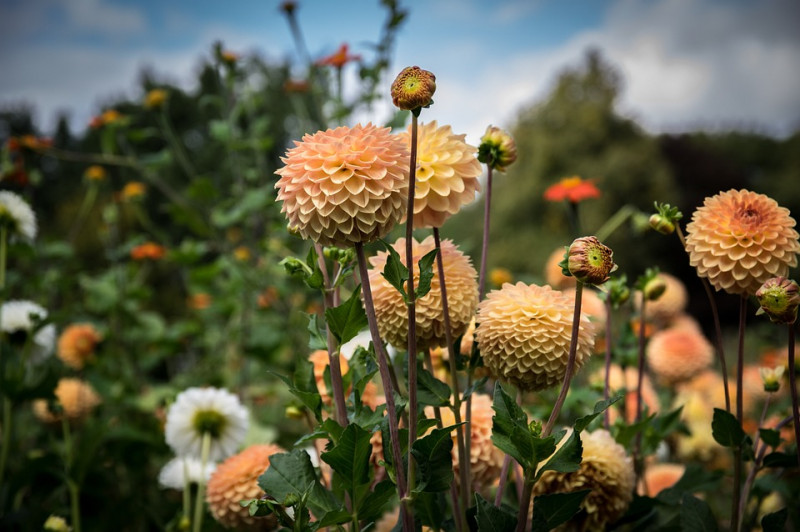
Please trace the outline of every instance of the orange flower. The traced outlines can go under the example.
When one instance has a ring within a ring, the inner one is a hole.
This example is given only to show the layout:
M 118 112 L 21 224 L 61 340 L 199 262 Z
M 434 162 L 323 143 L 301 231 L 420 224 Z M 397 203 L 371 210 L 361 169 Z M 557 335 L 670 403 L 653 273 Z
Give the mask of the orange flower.
M 146 185 L 140 182 L 136 181 L 132 181 L 125 184 L 121 192 L 121 194 L 123 201 L 127 201 L 137 199 L 143 197 L 145 194 L 147 189 Z
M 671 328 L 654 333 L 646 348 L 646 358 L 653 373 L 663 380 L 669 383 L 674 383 L 690 379 L 712 364 L 714 351 L 713 347 L 704 336 L 701 331 L 690 328 Z
M 93 359 L 96 345 L 103 339 L 100 334 L 92 324 L 85 323 L 83 324 L 74 324 L 67 327 L 59 337 L 57 355 L 65 364 L 75 369 L 82 369 L 86 362 Z
M 275 172 L 282 177 L 276 183 L 278 200 L 283 202 L 281 210 L 288 217 L 290 229 L 323 245 L 349 247 L 357 243 L 371 242 L 386 235 L 405 214 L 408 185 L 408 152 L 402 139 L 390 133 L 389 129 L 368 124 L 364 126 L 359 124 L 352 128 L 342 127 L 305 135 L 282 159 L 285 165 Z
M 159 260 L 165 256 L 166 249 L 162 246 L 153 242 L 147 242 L 133 248 L 130 253 L 131 258 L 136 261 L 151 260 Z
M 279 294 L 277 288 L 271 285 L 258 295 L 257 302 L 259 308 L 269 308 L 274 302 L 278 300 Z
M 342 43 L 339 49 L 334 53 L 320 59 L 315 63 L 318 65 L 323 65 L 332 66 L 337 68 L 341 68 L 349 62 L 354 61 L 359 61 L 363 58 L 359 55 L 353 55 L 349 54 L 349 45 L 346 43 Z
M 203 310 L 209 308 L 212 302 L 212 297 L 207 293 L 202 292 L 198 292 L 190 296 L 187 302 L 187 306 L 192 309 L 199 310 Z
M 788 269 L 797 266 L 800 244 L 798 232 L 794 228 L 796 223 L 786 208 L 780 207 L 776 201 L 764 195 L 745 190 L 730 190 L 705 199 L 704 205 L 695 211 L 686 229 L 686 248 L 690 256 L 690 264 L 696 268 L 699 276 L 707 278 L 717 291 L 722 290 L 732 294 L 753 295 L 769 278 L 788 275 Z
M 499 287 L 506 283 L 511 283 L 513 280 L 513 275 L 508 269 L 504 268 L 493 268 L 489 273 L 489 278 L 491 283 L 496 286 Z
M 45 138 L 39 138 L 33 135 L 25 135 L 19 139 L 20 145 L 25 148 L 36 151 L 46 149 L 52 147 L 52 140 Z
M 104 167 L 97 165 L 92 165 L 87 168 L 84 173 L 84 177 L 90 181 L 101 181 L 107 178 L 107 173 Z
M 121 120 L 123 116 L 119 111 L 112 109 L 106 111 L 102 113 L 101 117 L 103 124 L 112 124 Z
M 594 184 L 593 180 L 584 180 L 577 176 L 573 176 L 562 179 L 557 183 L 547 188 L 544 194 L 544 198 L 549 201 L 558 201 L 567 200 L 573 203 L 578 203 L 586 199 L 593 198 L 599 198 L 601 194 Z
M 329 392 L 324 378 L 325 369 L 329 366 L 330 362 L 327 350 L 316 350 L 309 355 L 309 360 L 313 366 L 313 372 L 318 391 L 325 405 L 332 405 L 332 392 Z M 343 375 L 347 373 L 349 367 L 347 361 L 344 357 L 340 357 L 340 368 Z
M 236 63 L 240 59 L 240 55 L 234 52 L 229 50 L 224 51 L 220 52 L 220 59 L 227 64 L 232 65 Z
M 33 404 L 34 413 L 39 420 L 48 423 L 54 423 L 60 421 L 63 416 L 72 421 L 80 421 L 84 419 L 101 403 L 101 399 L 92 386 L 86 382 L 76 378 L 60 378 L 54 392 L 57 405 L 61 406 L 61 412 L 51 412 L 45 399 L 36 399 Z
M 145 97 L 144 102 L 144 107 L 148 109 L 156 109 L 162 106 L 166 102 L 168 95 L 167 91 L 162 89 L 153 89 L 148 92 Z

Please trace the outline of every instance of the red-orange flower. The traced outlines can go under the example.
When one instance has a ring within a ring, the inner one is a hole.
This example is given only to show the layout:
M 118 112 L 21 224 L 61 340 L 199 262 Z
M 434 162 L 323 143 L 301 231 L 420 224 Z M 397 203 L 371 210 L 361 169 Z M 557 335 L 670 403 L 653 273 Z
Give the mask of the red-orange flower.
M 547 188 L 544 194 L 544 199 L 553 202 L 567 200 L 573 203 L 578 203 L 586 199 L 595 198 L 599 198 L 601 194 L 595 185 L 593 180 L 585 180 L 578 176 L 574 176 L 561 179 L 558 183 Z
M 166 249 L 162 246 L 153 242 L 147 242 L 133 248 L 130 253 L 131 259 L 139 261 L 148 260 L 158 260 L 164 257 Z
M 315 63 L 318 65 L 323 65 L 332 66 L 337 68 L 341 68 L 350 61 L 360 61 L 362 57 L 356 54 L 349 54 L 349 45 L 346 43 L 342 43 L 338 50 L 334 53 L 320 59 Z

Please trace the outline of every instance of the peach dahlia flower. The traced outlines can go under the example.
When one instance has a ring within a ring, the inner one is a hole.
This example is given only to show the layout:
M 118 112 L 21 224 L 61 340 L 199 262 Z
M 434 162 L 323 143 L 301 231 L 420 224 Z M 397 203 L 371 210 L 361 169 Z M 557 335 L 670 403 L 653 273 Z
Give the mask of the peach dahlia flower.
M 75 369 L 82 369 L 87 361 L 94 359 L 96 345 L 102 340 L 102 336 L 92 324 L 86 323 L 69 325 L 62 333 L 58 340 L 58 344 L 57 355 L 65 364 Z
M 527 285 L 520 282 L 516 284 L 505 284 L 502 289 L 490 292 L 485 300 L 481 302 L 478 309 L 476 338 L 486 366 L 499 378 L 511 382 L 523 390 L 533 391 L 545 389 L 561 383 L 565 374 L 571 337 L 574 304 L 570 297 L 547 286 Z M 594 326 L 584 314 L 580 320 L 576 358 L 576 368 L 580 368 L 591 354 L 594 343 Z
M 797 255 L 800 250 L 799 234 L 794 228 L 796 223 L 786 208 L 780 207 L 776 201 L 764 195 L 745 190 L 730 190 L 705 199 L 704 205 L 696 210 L 686 229 L 686 248 L 690 256 L 690 264 L 696 268 L 699 276 L 707 278 L 717 291 L 722 290 L 732 294 L 752 295 L 771 277 L 787 275 L 789 269 L 798 265 Z
M 434 122 L 419 125 L 414 210 L 414 227 L 441 227 L 450 216 L 458 212 L 462 206 L 474 200 L 476 194 L 480 189 L 479 177 L 483 171 L 476 157 L 477 149 L 464 141 L 465 135 L 457 135 L 452 132 L 451 126 L 439 126 Z M 410 125 L 409 130 L 398 135 L 405 141 L 406 147 L 410 150 Z
M 407 194 L 408 152 L 402 140 L 391 134 L 389 128 L 381 128 L 371 124 L 342 127 L 305 135 L 282 159 L 284 166 L 275 172 L 280 176 L 275 186 L 278 191 L 277 199 L 283 202 L 281 210 L 287 216 L 290 230 L 296 230 L 304 237 L 324 245 L 348 247 L 356 243 L 366 243 L 385 236 L 405 213 Z
M 59 422 L 64 417 L 70 421 L 80 421 L 86 418 L 101 402 L 101 398 L 90 384 L 77 378 L 64 377 L 59 380 L 54 392 L 57 404 L 62 408 L 61 412 L 51 412 L 45 399 L 36 399 L 33 404 L 34 414 L 42 421 L 49 423 Z
M 478 302 L 477 272 L 472 266 L 470 258 L 460 252 L 451 240 L 441 240 L 441 248 L 453 339 L 464 334 L 474 315 Z M 408 311 L 401 295 L 382 275 L 389 256 L 388 251 L 383 251 L 369 259 L 370 264 L 369 277 L 381 337 L 398 349 L 406 349 L 408 334 Z M 441 289 L 437 272 L 438 262 L 434 262 L 430 293 L 416 300 L 416 322 L 417 344 L 420 349 L 446 345 Z M 418 261 L 435 247 L 433 237 L 429 236 L 420 243 L 413 241 L 414 283 L 415 288 L 419 286 L 419 270 Z M 402 256 L 405 254 L 405 238 L 399 238 L 392 247 Z
M 655 333 L 650 339 L 646 349 L 646 359 L 651 370 L 661 379 L 669 383 L 674 383 L 690 379 L 709 367 L 713 360 L 714 348 L 705 337 L 701 331 L 688 328 L 669 328 Z

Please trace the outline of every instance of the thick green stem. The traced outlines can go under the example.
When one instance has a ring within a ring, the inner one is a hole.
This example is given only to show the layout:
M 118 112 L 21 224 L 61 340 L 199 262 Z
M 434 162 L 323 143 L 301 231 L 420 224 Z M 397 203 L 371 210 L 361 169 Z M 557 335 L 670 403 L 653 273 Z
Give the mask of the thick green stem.
M 184 479 L 183 502 L 183 518 L 186 523 L 189 523 L 191 507 L 191 484 L 189 476 L 189 470 L 186 458 L 182 458 L 182 463 Z M 204 474 L 204 471 L 200 473 Z
M 409 483 L 408 487 L 409 491 L 414 490 L 414 460 L 410 452 L 417 437 L 417 419 L 418 415 L 417 392 L 417 356 L 416 323 L 416 299 L 414 283 L 413 227 L 414 215 L 418 128 L 418 122 L 417 113 L 412 113 L 411 135 L 410 144 L 409 180 L 406 231 L 406 266 L 408 270 L 408 281 L 407 285 L 408 301 L 407 309 L 408 321 L 408 335 L 407 346 L 408 368 L 409 422 L 408 445 L 409 453 L 407 478 Z
M 208 432 L 204 432 L 202 437 L 201 452 L 201 475 L 198 481 L 198 489 L 195 503 L 193 523 L 193 532 L 200 532 L 204 515 L 205 495 L 206 482 L 205 473 L 209 457 L 211 441 L 211 434 Z
M 638 210 L 629 205 L 626 205 L 621 208 L 610 218 L 603 225 L 595 234 L 598 240 L 604 241 L 612 234 L 632 215 Z
M 534 482 L 532 478 L 532 473 L 526 473 L 524 479 L 524 487 L 519 506 L 517 532 L 524 532 L 527 530 L 528 518 L 528 510 L 530 505 Z

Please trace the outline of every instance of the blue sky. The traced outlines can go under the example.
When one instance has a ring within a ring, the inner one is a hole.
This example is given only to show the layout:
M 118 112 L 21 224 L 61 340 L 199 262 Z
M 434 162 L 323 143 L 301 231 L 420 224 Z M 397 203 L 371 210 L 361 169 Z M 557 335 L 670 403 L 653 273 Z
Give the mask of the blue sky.
M 618 109 L 654 132 L 727 127 L 751 129 L 782 135 L 800 126 L 800 1 L 786 0 L 400 0 L 411 13 L 399 34 L 392 73 L 414 63 L 437 74 L 437 98 L 427 118 L 450 124 L 474 143 L 489 123 L 510 127 L 517 111 L 545 95 L 561 69 L 579 63 L 587 47 L 599 47 L 624 76 L 625 87 Z M 218 38 L 230 49 L 240 52 L 256 51 L 277 60 L 295 54 L 291 36 L 276 0 L 243 0 L 228 2 L 201 0 L 0 0 L 0 106 L 26 101 L 36 105 L 40 125 L 51 127 L 57 110 L 69 110 L 74 128 L 80 129 L 103 105 L 119 97 L 139 98 L 135 81 L 144 65 L 172 81 L 189 86 L 199 59 Z M 297 14 L 312 56 L 320 57 L 347 41 L 355 53 L 370 54 L 366 43 L 376 41 L 385 14 L 377 0 L 300 0 Z M 387 104 L 365 119 L 381 122 L 389 111 Z

